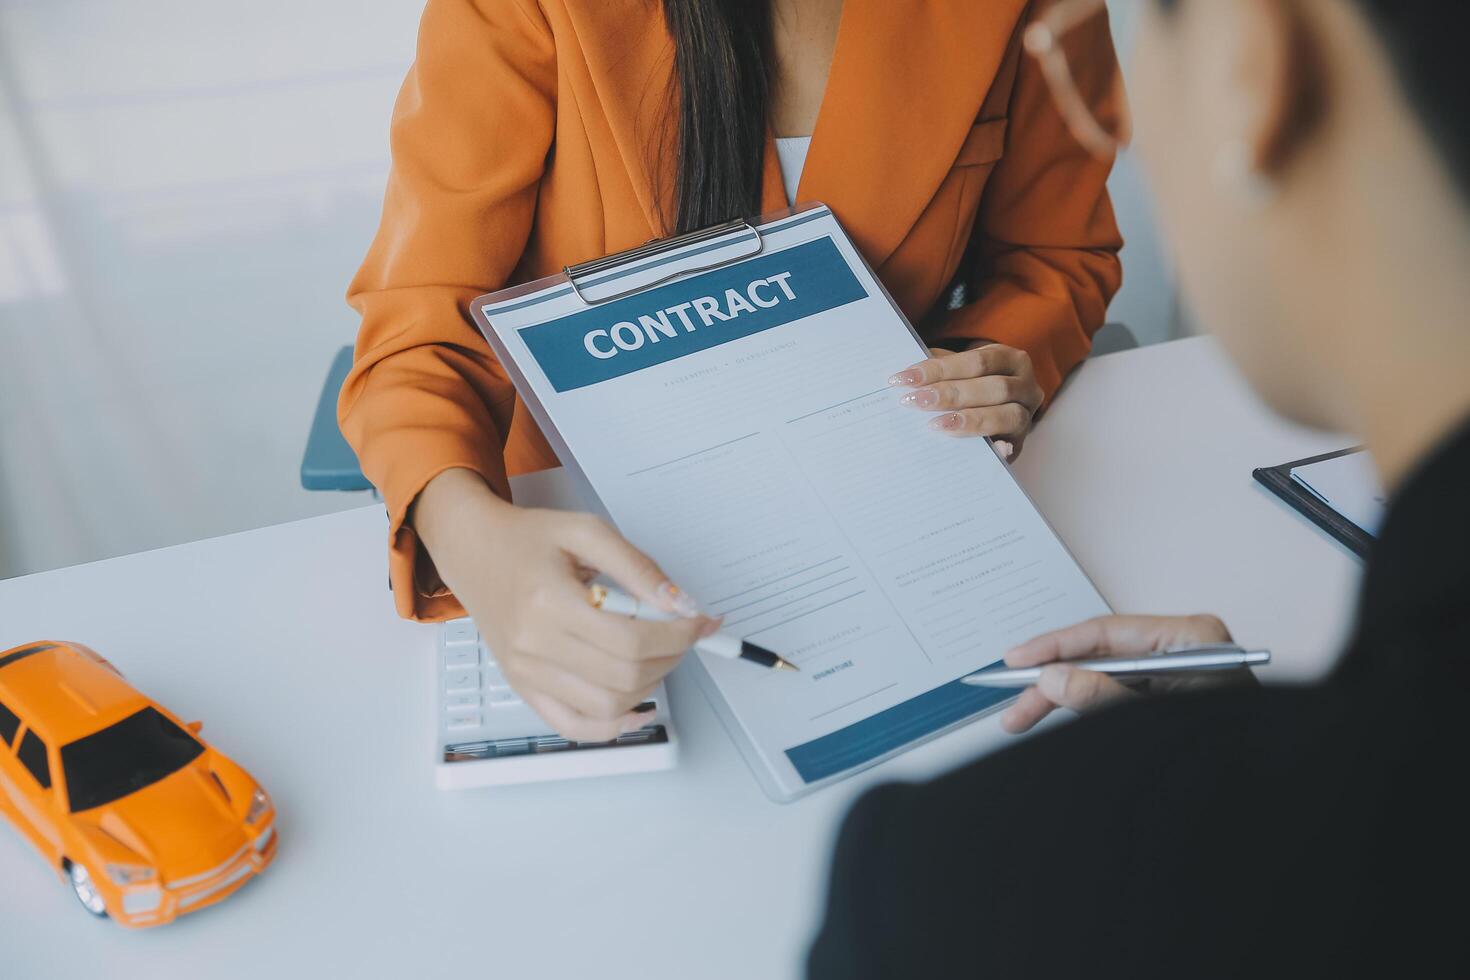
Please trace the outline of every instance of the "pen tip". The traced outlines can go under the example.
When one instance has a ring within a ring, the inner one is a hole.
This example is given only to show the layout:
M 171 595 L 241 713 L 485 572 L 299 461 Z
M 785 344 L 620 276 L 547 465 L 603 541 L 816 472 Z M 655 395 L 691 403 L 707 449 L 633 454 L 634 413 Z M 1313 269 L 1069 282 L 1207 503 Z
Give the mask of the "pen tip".
M 741 657 L 757 664 L 770 670 L 788 670 L 800 672 L 799 668 L 794 664 L 770 650 L 746 640 L 741 643 Z

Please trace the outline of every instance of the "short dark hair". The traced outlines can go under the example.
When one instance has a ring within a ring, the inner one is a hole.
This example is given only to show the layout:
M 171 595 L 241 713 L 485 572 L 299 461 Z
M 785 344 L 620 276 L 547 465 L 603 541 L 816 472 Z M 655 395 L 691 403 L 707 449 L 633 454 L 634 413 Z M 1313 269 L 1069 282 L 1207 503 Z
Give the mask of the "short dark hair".
M 1437 0 L 1349 0 L 1361 10 L 1385 46 L 1407 96 L 1465 196 L 1470 199 L 1470 69 L 1464 48 L 1470 21 L 1470 4 Z M 1166 10 L 1176 8 L 1182 0 L 1157 0 Z

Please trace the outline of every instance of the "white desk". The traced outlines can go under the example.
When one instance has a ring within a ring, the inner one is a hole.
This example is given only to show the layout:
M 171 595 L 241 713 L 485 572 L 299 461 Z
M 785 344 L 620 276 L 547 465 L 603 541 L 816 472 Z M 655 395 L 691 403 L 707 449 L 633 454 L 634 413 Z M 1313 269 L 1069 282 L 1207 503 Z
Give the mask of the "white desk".
M 224 904 L 156 931 L 133 933 L 87 919 L 69 892 L 13 832 L 0 832 L 0 973 L 7 978 L 403 976 L 777 978 L 796 976 L 820 909 L 833 830 L 854 795 L 877 780 L 933 774 L 1007 741 L 991 718 L 785 808 L 766 801 L 697 689 L 676 672 L 671 695 L 685 750 L 681 767 L 671 773 L 465 793 L 438 793 L 430 783 L 431 630 L 395 619 L 385 590 L 383 513 L 368 508 L 0 583 L 0 648 L 48 636 L 94 644 L 142 688 L 183 715 L 205 720 L 204 734 L 262 778 L 280 807 L 281 857 L 265 875 Z M 1210 341 L 1191 340 L 1099 358 L 1085 365 L 1032 437 L 1018 468 L 1021 480 L 1119 610 L 1220 611 L 1244 641 L 1274 648 L 1277 677 L 1310 675 L 1326 667 L 1358 573 L 1351 558 L 1251 482 L 1250 469 L 1337 448 L 1343 441 L 1286 429 L 1255 405 Z M 521 491 L 545 491 L 554 476 L 524 481 Z

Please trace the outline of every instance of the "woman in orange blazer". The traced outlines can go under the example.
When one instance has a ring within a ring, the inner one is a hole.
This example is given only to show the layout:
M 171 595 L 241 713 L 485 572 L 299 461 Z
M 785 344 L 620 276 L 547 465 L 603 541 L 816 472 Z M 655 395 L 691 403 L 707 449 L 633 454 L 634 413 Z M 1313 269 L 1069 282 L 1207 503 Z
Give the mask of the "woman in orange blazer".
M 1029 0 L 844 0 L 428 0 L 416 60 L 397 103 L 392 126 L 393 164 L 380 231 L 349 293 L 363 319 L 355 366 L 340 397 L 340 424 L 390 511 L 391 574 L 399 611 L 417 619 L 473 614 L 512 684 L 547 721 L 570 739 L 601 739 L 642 723 L 633 711 L 698 635 L 718 628 L 637 549 L 591 517 L 513 507 L 506 476 L 556 465 L 557 460 L 466 312 L 473 296 L 674 232 L 789 206 L 774 137 L 811 136 L 796 198 L 829 205 L 932 350 L 929 361 L 894 368 L 907 405 L 937 413 L 933 425 L 956 435 L 994 435 L 1018 450 L 1035 413 L 1086 353 L 1120 280 L 1119 239 L 1105 188 L 1109 167 L 1070 136 L 1020 38 L 1038 6 Z M 594 569 L 686 618 L 655 625 L 610 617 L 586 605 L 584 582 Z M 1115 111 L 1117 66 L 1104 16 L 1077 34 L 1090 49 L 1082 89 L 1106 112 Z M 950 309 L 956 283 L 969 302 Z

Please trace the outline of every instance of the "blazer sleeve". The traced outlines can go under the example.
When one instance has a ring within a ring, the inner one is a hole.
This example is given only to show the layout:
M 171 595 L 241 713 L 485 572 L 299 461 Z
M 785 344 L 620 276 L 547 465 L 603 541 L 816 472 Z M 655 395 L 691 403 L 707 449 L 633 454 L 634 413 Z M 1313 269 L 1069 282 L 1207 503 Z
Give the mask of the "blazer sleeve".
M 428 568 L 406 516 L 417 494 L 439 473 L 458 466 L 478 472 L 497 493 L 510 497 L 503 452 L 515 404 L 514 388 L 467 314 L 473 297 L 506 284 L 520 260 L 532 226 L 539 184 L 554 134 L 556 64 L 550 30 L 531 0 L 429 0 L 422 19 L 416 57 L 396 103 L 391 124 L 392 165 L 379 232 L 349 290 L 348 301 L 362 316 L 354 366 L 339 397 L 339 423 L 369 479 L 383 495 L 390 520 L 390 575 L 399 614 L 420 619 L 445 618 L 463 612 L 453 596 L 421 594 L 414 567 Z
M 1108 304 L 1121 284 L 1122 272 L 1118 254 L 1122 246 L 1106 185 L 1113 161 L 1097 159 L 1074 139 L 1057 109 L 1038 62 L 1019 48 L 1018 32 L 1016 77 L 1011 90 L 1006 151 L 990 176 L 979 208 L 963 272 L 971 302 L 950 314 L 933 339 L 938 347 L 986 339 L 1028 351 L 1048 401 L 1066 376 L 1090 351 L 1092 337 L 1103 324 Z M 1088 32 L 1080 41 L 1094 55 L 1089 71 L 1079 71 L 1078 85 L 1101 114 L 1117 112 L 1112 83 L 1120 72 L 1106 16 L 1077 30 Z

